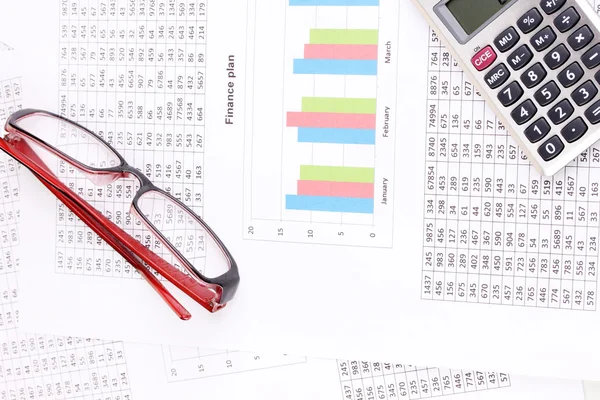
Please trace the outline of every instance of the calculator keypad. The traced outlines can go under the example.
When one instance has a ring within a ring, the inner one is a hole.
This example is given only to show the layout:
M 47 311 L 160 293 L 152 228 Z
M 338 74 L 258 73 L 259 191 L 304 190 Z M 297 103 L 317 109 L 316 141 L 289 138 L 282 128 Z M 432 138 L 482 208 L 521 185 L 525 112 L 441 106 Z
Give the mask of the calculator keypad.
M 600 44 L 596 44 L 590 49 L 584 53 L 581 59 L 583 63 L 588 69 L 592 69 L 597 67 L 600 63 Z
M 538 7 L 531 8 L 511 24 L 506 24 L 490 45 L 491 49 L 484 58 L 493 59 L 485 72 L 484 78 L 488 86 L 493 89 L 500 104 L 505 107 L 516 124 L 522 127 L 522 134 L 528 142 L 535 145 L 540 158 L 545 161 L 552 161 L 569 146 L 587 136 L 590 126 L 600 125 L 600 40 L 599 32 L 574 1 L 560 0 L 541 0 Z M 486 62 L 479 62 L 480 66 Z
M 521 80 L 527 88 L 532 88 L 536 86 L 541 83 L 547 74 L 546 70 L 544 68 L 541 63 L 536 63 L 521 75 Z
M 488 72 L 485 76 L 485 79 L 490 88 L 494 89 L 500 86 L 505 83 L 510 76 L 510 72 L 509 71 L 504 64 L 500 64 Z
M 524 91 L 518 82 L 514 81 L 508 85 L 504 88 L 500 90 L 497 97 L 502 104 L 507 107 L 517 102 L 523 95 Z
M 586 110 L 584 114 L 587 120 L 592 124 L 598 124 L 600 121 L 600 101 L 597 101 Z
M 560 9 L 566 2 L 566 0 L 543 0 L 540 2 L 540 6 L 545 13 L 549 15 L 554 13 Z
M 511 114 L 512 117 L 518 125 L 522 125 L 531 119 L 535 115 L 537 111 L 536 107 L 530 99 L 526 100 L 513 110 Z
M 570 53 L 564 44 L 560 44 L 552 50 L 544 57 L 544 61 L 547 66 L 552 70 L 556 69 L 565 64 L 570 57 Z
M 561 130 L 561 134 L 565 140 L 569 143 L 574 142 L 579 139 L 587 132 L 588 128 L 587 126 L 581 117 L 577 117 L 577 118 L 570 122 Z
M 521 32 L 525 34 L 529 33 L 536 29 L 541 23 L 543 19 L 543 17 L 539 11 L 535 8 L 533 8 L 519 18 L 517 25 Z
M 513 53 L 510 54 L 507 58 L 508 63 L 512 69 L 516 71 L 521 69 L 529 63 L 533 58 L 533 54 L 527 45 L 524 44 L 516 49 Z
M 554 102 L 558 98 L 561 93 L 561 91 L 557 84 L 553 81 L 549 81 L 537 91 L 534 95 L 535 100 L 543 107 L 548 105 Z
M 555 33 L 550 26 L 547 26 L 544 28 L 530 39 L 530 43 L 533 48 L 538 52 L 542 51 L 546 49 L 553 44 L 557 37 Z
M 548 113 L 548 118 L 556 125 L 558 125 L 565 121 L 573 114 L 574 110 L 573 106 L 570 104 L 569 100 L 565 99 L 555 105 L 551 107 Z
M 514 27 L 510 27 L 504 31 L 499 35 L 498 35 L 494 41 L 496 48 L 501 52 L 505 52 L 509 50 L 514 47 L 521 37 L 519 35 Z
M 577 88 L 572 92 L 571 97 L 577 106 L 582 106 L 588 103 L 597 95 L 598 91 L 594 83 L 590 79 Z
M 580 50 L 587 46 L 593 39 L 594 35 L 591 29 L 586 25 L 584 25 L 568 37 L 567 41 L 571 48 L 576 51 Z
M 584 72 L 580 65 L 576 62 L 571 64 L 558 74 L 557 78 L 563 87 L 564 85 L 565 89 L 570 87 L 577 83 L 583 76 Z
M 538 152 L 544 161 L 549 161 L 553 159 L 561 153 L 564 148 L 564 145 L 558 136 L 556 134 L 545 142 L 538 148 Z
M 542 117 L 536 121 L 527 128 L 525 129 L 524 133 L 528 140 L 532 143 L 536 143 L 542 139 L 550 132 L 551 128 L 549 124 L 546 119 Z
M 559 16 L 554 19 L 554 24 L 557 29 L 562 33 L 566 32 L 571 29 L 579 22 L 580 18 L 579 14 L 577 12 L 574 7 L 570 7 L 562 12 Z

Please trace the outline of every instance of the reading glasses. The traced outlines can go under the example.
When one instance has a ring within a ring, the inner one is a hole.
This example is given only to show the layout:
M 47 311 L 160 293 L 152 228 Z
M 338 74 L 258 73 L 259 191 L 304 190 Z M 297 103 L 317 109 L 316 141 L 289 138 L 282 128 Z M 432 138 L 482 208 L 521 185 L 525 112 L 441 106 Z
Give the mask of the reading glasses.
M 154 270 L 210 312 L 215 312 L 224 307 L 235 295 L 239 282 L 239 276 L 237 264 L 224 244 L 206 222 L 181 201 L 152 183 L 147 176 L 132 166 L 108 143 L 95 133 L 75 122 L 48 111 L 33 109 L 24 109 L 11 114 L 5 125 L 6 135 L 0 142 L 0 148 L 23 165 L 67 207 L 137 270 L 181 319 L 186 320 L 192 316 L 167 289 L 148 267 Z M 132 225 L 149 230 L 156 239 L 144 245 L 85 200 L 83 194 L 75 192 L 76 183 L 80 185 L 87 179 L 92 185 L 102 186 L 110 184 L 119 179 L 132 179 L 140 185 L 133 187 L 129 196 L 132 200 L 129 209 L 135 221 Z

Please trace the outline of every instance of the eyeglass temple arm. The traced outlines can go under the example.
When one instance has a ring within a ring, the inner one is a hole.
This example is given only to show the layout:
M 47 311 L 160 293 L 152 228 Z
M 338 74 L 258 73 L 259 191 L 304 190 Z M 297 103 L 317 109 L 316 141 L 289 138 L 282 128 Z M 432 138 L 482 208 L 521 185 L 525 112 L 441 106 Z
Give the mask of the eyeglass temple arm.
M 69 205 L 77 205 L 77 207 L 69 208 L 81 218 L 96 221 L 89 227 L 93 228 L 99 225 L 111 232 L 111 239 L 101 232 L 96 232 L 110 243 L 120 242 L 121 246 L 110 246 L 120 253 L 119 248 L 126 242 L 131 248 L 124 247 L 134 253 L 177 287 L 209 311 L 213 313 L 226 305 L 220 304 L 215 297 L 221 297 L 213 291 L 201 285 L 194 279 L 188 276 L 158 256 L 132 237 L 90 205 L 68 189 L 65 185 L 58 181 L 52 173 L 35 152 L 18 133 L 11 132 L 5 138 L 12 148 L 21 153 L 32 162 L 28 167 L 34 171 L 36 176 L 45 184 L 49 184 L 62 194 L 61 199 L 70 198 Z M 145 268 L 141 268 L 153 277 L 157 278 Z M 159 289 L 153 285 L 160 293 Z M 168 296 L 172 298 L 170 292 Z M 55 180 L 56 184 L 51 181 Z M 51 191 L 56 194 L 55 190 Z
M 105 228 L 95 220 L 61 191 L 49 183 L 35 172 L 32 173 L 60 200 L 79 217 L 82 221 L 88 225 L 112 247 L 128 261 L 133 267 L 137 269 L 146 280 L 156 291 L 177 315 L 181 320 L 187 320 L 191 318 L 191 314 L 175 298 L 160 281 L 160 280 L 145 267 L 141 259 L 133 253 Z M 48 169 L 45 164 L 25 141 L 19 141 L 18 145 L 14 141 L 10 143 L 21 151 L 25 150 L 28 156 L 41 167 Z
M 67 196 L 53 186 L 48 183 L 41 177 L 34 173 L 43 184 L 62 202 L 70 209 L 85 223 L 89 226 L 112 247 L 128 261 L 133 267 L 137 269 L 146 280 L 156 291 L 176 314 L 181 320 L 189 320 L 191 317 L 191 313 L 181 305 L 153 273 L 150 272 L 144 265 L 142 260 L 128 249 L 115 237 L 83 210 Z

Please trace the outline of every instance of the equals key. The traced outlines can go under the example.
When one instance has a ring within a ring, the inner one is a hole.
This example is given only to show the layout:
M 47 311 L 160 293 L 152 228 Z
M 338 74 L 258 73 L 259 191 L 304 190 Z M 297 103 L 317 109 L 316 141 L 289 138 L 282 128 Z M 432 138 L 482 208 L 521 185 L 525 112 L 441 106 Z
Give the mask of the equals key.
M 588 69 L 592 69 L 600 65 L 600 44 L 596 44 L 583 55 L 581 59 L 583 63 Z

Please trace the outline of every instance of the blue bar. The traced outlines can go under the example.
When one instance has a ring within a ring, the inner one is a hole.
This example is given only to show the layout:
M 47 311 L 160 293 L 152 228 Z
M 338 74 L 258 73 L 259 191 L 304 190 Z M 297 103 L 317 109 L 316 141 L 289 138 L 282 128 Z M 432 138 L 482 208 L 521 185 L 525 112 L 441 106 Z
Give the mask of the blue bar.
M 364 198 L 331 197 L 329 196 L 312 196 L 290 195 L 286 195 L 286 209 L 291 210 L 319 211 L 373 214 L 374 210 L 374 199 Z
M 324 143 L 347 144 L 360 144 L 375 145 L 375 130 L 365 129 L 324 128 L 304 128 L 298 128 L 298 142 Z
M 379 0 L 289 0 L 289 5 L 292 6 L 379 6 Z
M 296 74 L 320 74 L 343 75 L 377 75 L 377 60 L 343 60 L 321 59 L 294 59 L 293 72 Z

